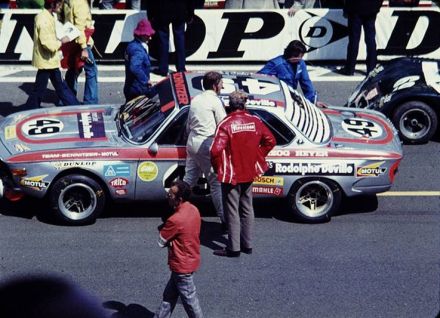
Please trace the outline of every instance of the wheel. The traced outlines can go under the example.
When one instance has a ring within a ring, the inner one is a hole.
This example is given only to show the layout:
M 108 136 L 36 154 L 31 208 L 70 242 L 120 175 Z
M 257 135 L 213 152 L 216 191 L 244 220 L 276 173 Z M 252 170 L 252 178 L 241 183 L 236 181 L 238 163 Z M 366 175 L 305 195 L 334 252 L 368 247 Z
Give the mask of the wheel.
M 50 191 L 49 196 L 50 204 L 57 218 L 64 223 L 75 225 L 92 224 L 95 220 L 104 209 L 106 198 L 105 192 L 99 183 L 89 177 L 81 175 L 66 175 L 55 181 Z
M 341 192 L 337 184 L 329 180 L 318 178 L 316 179 L 303 179 L 296 182 L 292 187 L 288 195 L 288 204 L 295 218 L 301 221 L 311 222 L 316 223 L 329 221 L 333 213 L 339 208 L 341 200 Z
M 405 143 L 419 144 L 428 142 L 433 136 L 437 129 L 438 120 L 437 115 L 433 109 L 426 103 L 419 101 L 410 101 L 404 103 L 398 107 L 394 114 L 392 119 L 393 123 L 398 130 L 401 140 Z

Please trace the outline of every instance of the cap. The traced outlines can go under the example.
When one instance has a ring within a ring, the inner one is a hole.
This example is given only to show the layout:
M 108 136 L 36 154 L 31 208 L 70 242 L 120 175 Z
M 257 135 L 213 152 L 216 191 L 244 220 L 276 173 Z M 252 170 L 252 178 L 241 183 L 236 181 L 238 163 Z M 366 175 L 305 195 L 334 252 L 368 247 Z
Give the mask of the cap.
M 143 18 L 137 25 L 137 26 L 134 31 L 134 35 L 141 36 L 150 36 L 154 35 L 155 32 L 150 23 L 146 18 Z

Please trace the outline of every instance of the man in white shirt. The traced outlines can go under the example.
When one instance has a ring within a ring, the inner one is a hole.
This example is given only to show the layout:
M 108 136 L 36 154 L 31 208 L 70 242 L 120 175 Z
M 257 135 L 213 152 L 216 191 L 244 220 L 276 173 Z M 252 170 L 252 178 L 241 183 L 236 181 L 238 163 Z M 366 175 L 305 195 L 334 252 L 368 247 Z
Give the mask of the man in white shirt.
M 193 188 L 202 172 L 207 179 L 210 186 L 212 200 L 217 213 L 222 223 L 222 230 L 226 231 L 226 225 L 223 213 L 221 186 L 213 169 L 211 163 L 210 150 L 218 123 L 226 117 L 226 113 L 222 102 L 218 96 L 223 86 L 222 75 L 217 72 L 207 72 L 203 78 L 203 85 L 204 91 L 193 99 L 190 106 L 186 128 L 188 136 L 185 175 L 183 180 Z

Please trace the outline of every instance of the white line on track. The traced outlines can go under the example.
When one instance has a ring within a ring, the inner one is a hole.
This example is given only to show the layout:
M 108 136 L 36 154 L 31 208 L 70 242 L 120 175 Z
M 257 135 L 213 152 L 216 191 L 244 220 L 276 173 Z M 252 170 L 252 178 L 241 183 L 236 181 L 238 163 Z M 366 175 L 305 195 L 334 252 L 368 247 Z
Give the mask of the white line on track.
M 36 69 L 30 65 L 2 65 L 0 68 L 0 83 L 12 83 L 35 82 L 35 76 L 30 76 L 26 74 L 25 76 L 19 76 L 18 73 L 23 72 L 36 72 Z M 328 68 L 322 67 L 309 66 L 309 73 L 313 82 L 358 82 L 363 80 L 364 76 L 355 76 L 327 75 L 328 74 L 334 74 L 332 70 Z M 204 65 L 200 66 L 194 65 L 188 65 L 187 68 L 190 71 L 202 71 L 202 72 L 211 70 L 224 71 L 249 72 L 257 72 L 261 67 L 261 65 Z M 122 65 L 98 65 L 99 72 L 109 72 L 124 73 L 126 68 Z M 98 81 L 105 83 L 119 83 L 124 82 L 125 78 L 124 76 L 99 76 L 98 72 Z M 161 79 L 161 77 L 151 74 L 152 81 L 155 82 Z M 84 76 L 79 77 L 80 82 L 84 82 Z M 18 76 L 9 76 L 15 74 Z
M 377 196 L 394 196 L 398 197 L 405 196 L 440 196 L 440 191 L 390 191 L 386 192 L 377 194 Z

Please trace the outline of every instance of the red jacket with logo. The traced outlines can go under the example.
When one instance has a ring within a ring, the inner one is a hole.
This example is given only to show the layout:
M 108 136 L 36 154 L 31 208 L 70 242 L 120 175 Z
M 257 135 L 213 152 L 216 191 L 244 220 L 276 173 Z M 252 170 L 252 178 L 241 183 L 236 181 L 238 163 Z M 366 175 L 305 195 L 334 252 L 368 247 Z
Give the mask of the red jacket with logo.
M 201 219 L 200 214 L 197 208 L 189 202 L 183 202 L 172 215 L 168 218 L 163 227 L 160 231 L 160 235 L 158 243 L 162 247 L 168 246 L 168 263 L 171 271 L 182 274 L 188 274 L 198 270 L 200 263 L 200 239 Z
M 262 175 L 268 168 L 265 158 L 271 149 L 275 146 L 276 142 L 274 137 L 270 131 L 259 118 L 250 114 L 244 110 L 238 110 L 231 113 L 218 125 L 213 143 L 211 149 L 211 162 L 220 182 L 225 183 L 232 184 L 252 182 L 256 176 Z

